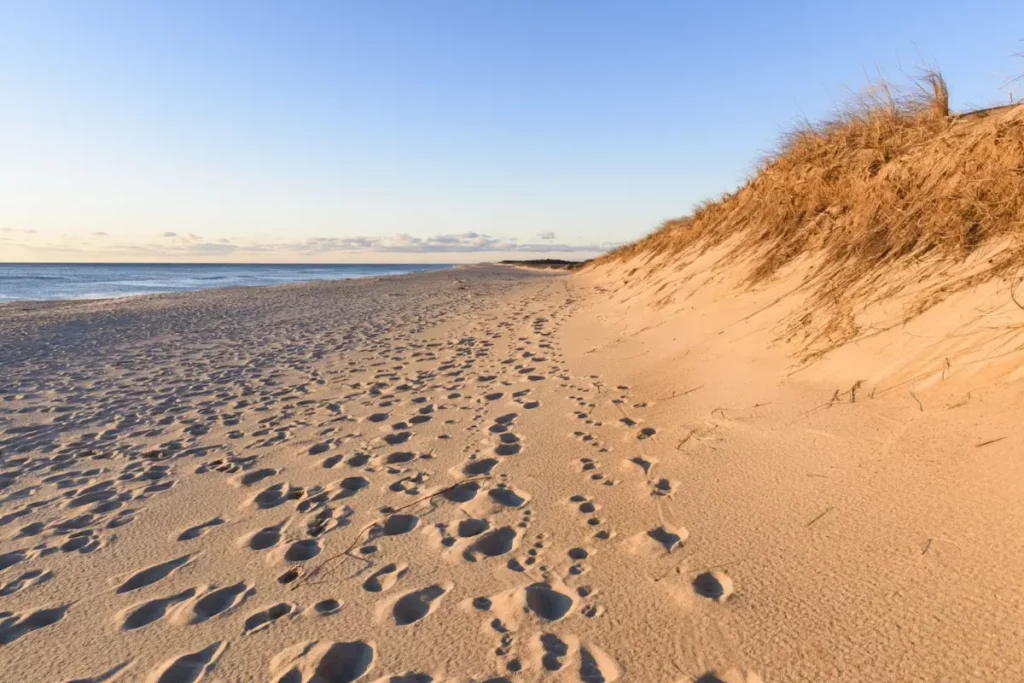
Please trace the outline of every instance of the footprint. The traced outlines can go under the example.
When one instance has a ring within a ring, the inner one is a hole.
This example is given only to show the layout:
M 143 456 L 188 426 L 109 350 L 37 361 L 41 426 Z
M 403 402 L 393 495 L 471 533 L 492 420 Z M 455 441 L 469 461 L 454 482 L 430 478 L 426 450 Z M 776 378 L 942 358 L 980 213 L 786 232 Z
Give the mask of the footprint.
M 205 594 L 179 609 L 172 619 L 173 623 L 180 625 L 193 625 L 201 623 L 237 607 L 255 593 L 255 588 L 244 582 L 239 583 L 224 587 Z
M 145 679 L 145 683 L 195 683 L 201 680 L 205 675 L 209 671 L 226 648 L 228 644 L 221 642 L 215 642 L 205 648 L 196 652 L 182 655 L 173 658 L 164 663 Z
M 441 494 L 445 499 L 451 502 L 462 503 L 468 502 L 474 499 L 480 488 L 478 482 L 466 482 L 457 485 L 447 490 Z
M 52 572 L 41 569 L 36 569 L 25 572 L 17 578 L 6 584 L 0 584 L 0 597 L 11 595 L 17 592 L 45 582 L 54 577 Z
M 278 506 L 290 499 L 298 498 L 302 493 L 301 489 L 294 487 L 287 483 L 279 483 L 270 486 L 259 493 L 250 502 L 257 507 L 261 509 L 270 509 Z
M 198 538 L 205 534 L 208 530 L 216 526 L 223 524 L 225 520 L 218 516 L 208 521 L 189 528 L 183 531 L 178 535 L 177 540 L 182 541 L 193 540 Z
M 162 618 L 169 607 L 195 596 L 196 588 L 190 588 L 180 593 L 164 598 L 148 601 L 129 608 L 120 614 L 122 630 L 136 630 Z
M 407 565 L 397 565 L 392 563 L 385 566 L 370 576 L 363 584 L 363 589 L 369 592 L 383 592 L 390 588 L 407 573 L 408 569 Z
M 294 615 L 297 610 L 297 604 L 281 602 L 256 612 L 247 617 L 243 625 L 243 635 L 248 635 L 262 630 L 267 628 L 278 620 L 284 617 Z
M 569 595 L 560 592 L 547 583 L 538 582 L 530 585 L 526 588 L 525 600 L 527 609 L 540 618 L 546 621 L 556 621 L 567 615 L 572 608 L 574 601 Z
M 418 525 L 420 520 L 418 516 L 410 514 L 391 514 L 383 523 L 379 528 L 382 534 L 391 536 L 405 534 L 415 529 Z
M 466 538 L 477 536 L 487 530 L 490 526 L 490 522 L 486 519 L 470 518 L 459 521 L 457 528 L 457 533 L 459 537 Z
M 241 537 L 236 543 L 237 547 L 258 551 L 267 550 L 276 546 L 280 542 L 284 528 L 286 527 L 288 520 L 286 519 L 275 525 L 269 526 Z
M 184 555 L 182 556 L 138 571 L 117 588 L 117 594 L 123 594 L 152 584 L 163 579 L 176 570 L 192 562 L 196 556 L 192 555 Z
M 436 608 L 441 598 L 451 589 L 452 585 L 444 586 L 435 584 L 408 594 L 396 600 L 391 609 L 391 614 L 396 625 L 403 626 L 413 624 L 422 620 Z
M 486 475 L 490 473 L 494 466 L 498 463 L 497 459 L 491 458 L 484 458 L 486 459 L 471 460 L 464 465 L 462 470 L 465 475 L 470 476 L 475 476 Z
M 497 503 L 505 507 L 518 508 L 526 504 L 530 496 L 521 495 L 512 489 L 504 484 L 500 484 L 487 492 L 489 497 Z
M 269 477 L 279 474 L 279 470 L 268 468 L 262 468 L 237 475 L 231 482 L 237 486 L 247 487 L 258 483 Z
M 692 585 L 695 592 L 700 596 L 721 602 L 725 602 L 734 592 L 733 582 L 730 577 L 723 572 L 715 570 L 700 574 L 693 580 Z
M 604 652 L 594 647 L 580 647 L 580 662 L 579 677 L 581 683 L 612 683 L 620 678 L 621 672 L 616 662 Z
M 543 650 L 543 654 L 541 658 L 541 664 L 544 669 L 552 672 L 561 670 L 564 665 L 563 659 L 569 654 L 569 645 L 553 634 L 547 633 L 540 636 L 540 643 Z
M 90 529 L 72 534 L 67 541 L 60 545 L 59 549 L 63 552 L 78 552 L 82 554 L 90 553 L 99 548 L 101 544 L 100 540 L 95 531 Z
M 11 643 L 28 633 L 54 624 L 62 620 L 68 611 L 70 604 L 66 604 L 55 607 L 37 610 L 24 616 L 9 613 L 0 620 L 0 644 L 6 645 Z
M 349 642 L 309 641 L 291 646 L 273 657 L 269 666 L 273 683 L 353 683 L 370 671 L 375 663 L 375 644 L 361 641 Z
M 27 556 L 27 552 L 24 550 L 16 550 L 1 554 L 0 555 L 0 572 L 24 560 Z
M 475 563 L 479 557 L 493 557 L 502 555 L 512 550 L 515 546 L 517 535 L 515 530 L 509 526 L 504 526 L 489 532 L 480 538 L 464 551 L 463 555 L 465 559 Z
M 318 602 L 313 606 L 313 611 L 320 616 L 329 616 L 336 613 L 340 610 L 342 603 L 335 599 L 326 599 Z
M 320 543 L 316 538 L 310 538 L 292 542 L 283 549 L 279 556 L 284 562 L 305 562 L 319 555 L 322 550 Z
M 671 527 L 667 525 L 663 525 L 652 529 L 647 532 L 648 537 L 662 546 L 669 554 L 687 540 L 688 536 L 688 532 L 684 529 Z

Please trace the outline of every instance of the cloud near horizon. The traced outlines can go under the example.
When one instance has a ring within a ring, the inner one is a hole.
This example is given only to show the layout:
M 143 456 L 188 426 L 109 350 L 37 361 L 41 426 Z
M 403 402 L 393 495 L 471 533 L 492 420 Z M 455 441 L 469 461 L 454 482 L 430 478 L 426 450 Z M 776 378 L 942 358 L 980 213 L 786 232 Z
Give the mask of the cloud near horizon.
M 432 256 L 452 255 L 464 259 L 475 254 L 504 256 L 522 254 L 538 257 L 544 254 L 596 255 L 617 245 L 611 244 L 568 244 L 555 242 L 555 233 L 548 231 L 540 233 L 538 242 L 521 242 L 514 238 L 503 238 L 475 232 L 417 237 L 403 232 L 389 236 L 317 237 L 288 241 L 235 240 L 224 238 L 207 240 L 193 233 L 164 232 L 150 241 L 126 239 L 96 231 L 85 239 L 67 236 L 57 239 L 46 239 L 26 231 L 16 231 L 21 239 L 14 240 L 14 231 L 7 229 L 4 241 L 17 243 L 30 258 L 37 253 L 39 260 L 57 255 L 63 260 L 134 260 L 145 259 L 175 261 L 221 259 L 240 260 L 356 258 L 362 255 L 399 255 L 424 258 Z

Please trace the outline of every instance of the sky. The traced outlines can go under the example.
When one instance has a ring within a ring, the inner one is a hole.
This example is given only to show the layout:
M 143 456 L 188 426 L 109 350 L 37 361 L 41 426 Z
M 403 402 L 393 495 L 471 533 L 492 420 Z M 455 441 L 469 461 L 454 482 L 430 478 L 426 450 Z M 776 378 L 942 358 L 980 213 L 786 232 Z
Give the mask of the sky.
M 877 73 L 901 81 L 924 65 L 939 66 L 947 78 L 955 110 L 1008 102 L 1007 80 L 1024 69 L 1024 2 L 1007 0 L 718 2 L 469 0 L 245 1 L 221 0 L 0 0 L 0 261 L 359 262 L 459 262 L 509 258 L 585 258 L 649 232 L 665 219 L 687 214 L 695 203 L 737 187 L 797 119 L 821 120 Z

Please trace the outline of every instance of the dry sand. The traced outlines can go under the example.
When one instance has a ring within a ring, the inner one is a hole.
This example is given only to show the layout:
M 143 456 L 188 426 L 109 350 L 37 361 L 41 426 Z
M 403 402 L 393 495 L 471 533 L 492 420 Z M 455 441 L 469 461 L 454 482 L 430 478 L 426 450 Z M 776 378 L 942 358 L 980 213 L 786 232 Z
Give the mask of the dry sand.
M 512 681 L 756 682 L 857 681 L 1024 681 L 1024 407 L 1019 356 L 990 352 L 987 362 L 933 364 L 952 353 L 927 332 L 989 296 L 985 290 L 935 309 L 921 329 L 897 330 L 863 348 L 843 349 L 800 372 L 761 313 L 786 285 L 730 299 L 730 283 L 702 283 L 666 302 L 658 286 L 629 287 L 626 266 L 573 275 L 484 266 L 382 279 L 212 291 L 115 301 L 12 305 L 0 308 L 0 675 L 5 681 L 274 681 L 278 683 Z

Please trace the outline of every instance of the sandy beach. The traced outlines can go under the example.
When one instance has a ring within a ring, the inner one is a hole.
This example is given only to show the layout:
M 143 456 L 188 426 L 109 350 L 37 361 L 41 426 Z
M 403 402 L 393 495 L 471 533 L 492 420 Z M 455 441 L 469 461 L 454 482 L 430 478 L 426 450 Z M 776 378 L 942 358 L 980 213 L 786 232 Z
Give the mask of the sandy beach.
M 809 366 L 797 366 L 757 312 L 778 293 L 770 287 L 724 303 L 722 286 L 660 304 L 650 287 L 631 291 L 626 266 L 573 274 L 482 265 L 387 278 L 196 292 L 104 301 L 9 304 L 0 308 L 0 647 L 1 680 L 172 683 L 266 681 L 279 683 L 528 681 L 755 682 L 1024 680 L 1023 393 L 1014 356 L 972 375 L 948 360 L 940 381 L 905 381 L 948 350 L 925 355 L 921 329 L 909 328 Z

